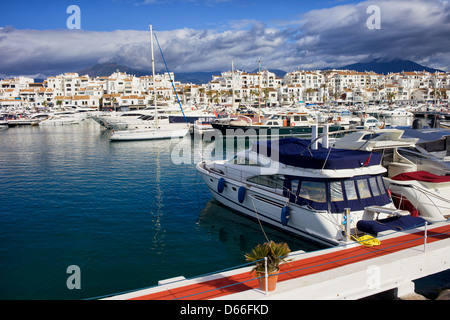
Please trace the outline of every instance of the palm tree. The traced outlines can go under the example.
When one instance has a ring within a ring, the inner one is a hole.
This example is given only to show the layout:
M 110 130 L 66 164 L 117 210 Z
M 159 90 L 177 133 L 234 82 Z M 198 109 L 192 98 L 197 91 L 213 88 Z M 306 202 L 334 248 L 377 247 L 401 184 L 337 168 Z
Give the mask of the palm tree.
M 309 96 L 313 91 L 314 93 L 314 89 L 310 88 L 308 88 L 305 90 L 306 94 L 306 100 L 309 101 Z
M 388 100 L 392 102 L 395 97 L 395 94 L 392 92 L 388 92 L 387 95 L 386 94 Z

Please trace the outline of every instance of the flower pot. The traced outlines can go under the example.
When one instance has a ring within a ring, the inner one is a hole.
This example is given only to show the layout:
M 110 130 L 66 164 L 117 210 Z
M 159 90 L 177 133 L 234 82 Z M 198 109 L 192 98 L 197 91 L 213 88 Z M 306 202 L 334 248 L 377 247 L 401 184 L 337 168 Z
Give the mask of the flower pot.
M 278 271 L 273 271 L 275 272 L 269 272 L 267 278 L 268 282 L 267 289 L 269 291 L 274 291 L 276 288 L 276 286 L 278 278 Z M 266 280 L 265 273 L 263 272 L 257 272 L 257 276 L 259 281 L 259 285 L 261 290 L 264 291 L 266 290 Z

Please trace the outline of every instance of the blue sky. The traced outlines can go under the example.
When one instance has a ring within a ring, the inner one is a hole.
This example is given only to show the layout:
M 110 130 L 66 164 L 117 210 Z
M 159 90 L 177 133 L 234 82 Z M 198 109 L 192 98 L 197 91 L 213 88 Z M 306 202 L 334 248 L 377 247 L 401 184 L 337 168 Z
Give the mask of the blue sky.
M 44 1 L 14 0 L 1 3 L 0 24 L 4 26 L 12 26 L 18 29 L 31 29 L 42 30 L 66 28 L 66 21 L 69 16 L 65 10 L 71 5 L 78 5 L 81 10 L 82 23 L 81 28 L 88 31 L 147 30 L 148 24 L 153 24 L 157 30 L 171 30 L 183 28 L 206 29 L 223 29 L 234 25 L 237 21 L 256 20 L 269 24 L 275 24 L 293 20 L 300 14 L 315 9 L 330 7 L 337 4 L 343 4 L 355 2 L 346 0 L 335 1 L 271 0 L 118 0 L 99 0 L 83 1 L 79 0 L 59 1 Z
M 398 58 L 410 60 L 439 69 L 450 70 L 450 0 L 323 0 L 319 1 L 285 0 L 111 0 L 6 1 L 0 2 L 0 77 L 23 75 L 42 77 L 68 72 L 74 72 L 99 63 L 116 63 L 143 70 L 151 69 L 148 25 L 153 24 L 170 70 L 176 72 L 209 71 L 225 71 L 231 69 L 231 62 L 241 70 L 254 71 L 260 59 L 263 68 L 281 69 L 288 72 L 298 69 L 318 69 L 328 67 L 336 67 L 377 58 L 389 59 Z M 68 30 L 66 21 L 72 16 L 66 12 L 69 5 L 78 5 L 81 11 L 81 30 Z M 377 8 L 379 27 L 372 27 L 373 7 Z M 156 66 L 158 70 L 165 69 L 161 58 L 156 56 Z

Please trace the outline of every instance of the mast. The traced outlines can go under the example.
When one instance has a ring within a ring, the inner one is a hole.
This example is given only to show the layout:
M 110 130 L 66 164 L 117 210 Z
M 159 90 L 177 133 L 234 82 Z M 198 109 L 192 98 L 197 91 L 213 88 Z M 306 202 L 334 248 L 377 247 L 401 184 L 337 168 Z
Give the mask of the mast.
M 150 23 L 149 28 L 150 26 L 150 32 L 151 40 L 150 38 L 151 44 L 151 52 L 152 66 L 153 86 L 154 91 L 153 93 L 154 103 L 155 113 L 154 118 L 156 122 L 156 127 L 158 127 L 158 120 L 157 103 L 156 90 L 155 71 L 154 55 L 153 44 L 153 27 Z
M 231 83 L 232 87 L 232 109 L 234 110 L 235 95 L 234 82 L 234 63 L 232 60 L 232 85 Z
M 261 106 L 261 69 L 261 65 L 259 60 L 258 66 L 258 70 L 259 86 L 259 92 L 258 115 L 258 122 L 261 123 L 261 110 L 260 112 Z

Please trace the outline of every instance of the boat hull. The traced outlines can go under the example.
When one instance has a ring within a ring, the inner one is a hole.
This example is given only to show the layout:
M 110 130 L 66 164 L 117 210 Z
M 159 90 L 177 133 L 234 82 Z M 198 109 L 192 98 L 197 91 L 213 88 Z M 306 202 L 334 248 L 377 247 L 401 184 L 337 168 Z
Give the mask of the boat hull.
M 300 206 L 287 201 L 285 197 L 261 190 L 255 187 L 250 187 L 236 180 L 226 178 L 226 187 L 220 192 L 219 187 L 221 176 L 208 171 L 204 167 L 203 163 L 197 164 L 197 169 L 201 174 L 202 178 L 216 200 L 223 205 L 244 216 L 270 226 L 279 230 L 325 246 L 334 246 L 339 245 L 341 241 L 345 241 L 345 236 L 341 230 L 337 230 L 335 222 L 342 218 L 342 214 L 331 214 L 325 211 L 320 212 L 306 206 Z M 283 208 L 287 205 L 289 208 L 289 218 L 283 217 Z M 353 212 L 354 219 L 360 219 L 364 212 Z M 241 203 L 242 198 L 239 194 L 242 187 L 246 188 L 244 200 Z M 331 220 L 329 216 L 333 216 Z
M 166 139 L 179 138 L 183 137 L 187 135 L 189 131 L 189 129 L 170 130 L 166 130 L 162 129 L 161 130 L 153 129 L 143 130 L 119 131 L 113 133 L 110 138 L 110 141 L 130 141 L 153 140 L 159 140 Z
M 309 136 L 312 134 L 313 126 L 259 126 L 255 125 L 247 126 L 227 124 L 217 123 L 212 122 L 211 125 L 213 128 L 218 130 L 224 135 L 232 135 L 237 136 L 241 135 L 246 136 L 251 136 L 255 135 L 260 136 Z M 342 126 L 335 125 L 331 125 L 329 128 L 329 132 L 333 132 L 335 131 L 342 130 Z M 318 128 L 318 132 L 320 135 L 323 131 L 323 127 L 319 126 Z

